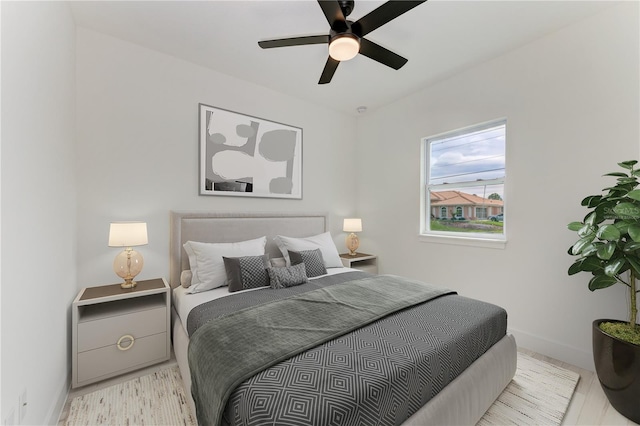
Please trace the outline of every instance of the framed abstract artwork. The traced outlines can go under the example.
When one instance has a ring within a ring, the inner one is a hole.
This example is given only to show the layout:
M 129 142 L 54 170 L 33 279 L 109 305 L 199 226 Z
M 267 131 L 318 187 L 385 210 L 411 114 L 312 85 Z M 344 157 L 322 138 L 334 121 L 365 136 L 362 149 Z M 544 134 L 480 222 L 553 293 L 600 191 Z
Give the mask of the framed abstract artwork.
M 201 195 L 214 195 L 302 199 L 302 129 L 292 126 L 239 113 L 202 104 L 199 104 L 199 112 L 200 170 L 199 183 Z

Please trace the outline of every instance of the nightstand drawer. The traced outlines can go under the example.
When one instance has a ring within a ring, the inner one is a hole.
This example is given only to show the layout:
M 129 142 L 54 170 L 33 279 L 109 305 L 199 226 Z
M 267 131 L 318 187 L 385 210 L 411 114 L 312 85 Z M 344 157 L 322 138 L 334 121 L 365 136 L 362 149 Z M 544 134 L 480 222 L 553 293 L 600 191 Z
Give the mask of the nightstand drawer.
M 167 307 L 163 305 L 159 307 L 130 313 L 123 315 L 106 317 L 82 322 L 78 324 L 78 352 L 83 352 L 112 345 L 115 347 L 116 342 L 124 335 L 130 335 L 137 339 L 148 336 L 167 332 Z
M 167 332 L 141 338 L 136 338 L 131 348 L 124 350 L 118 349 L 116 343 L 105 347 L 84 352 L 78 354 L 77 363 L 77 378 L 79 383 L 87 381 L 94 381 L 102 376 L 111 375 L 118 372 L 133 368 L 142 364 L 149 364 L 157 360 L 163 360 L 167 358 Z M 123 343 L 123 346 L 127 347 L 127 344 Z

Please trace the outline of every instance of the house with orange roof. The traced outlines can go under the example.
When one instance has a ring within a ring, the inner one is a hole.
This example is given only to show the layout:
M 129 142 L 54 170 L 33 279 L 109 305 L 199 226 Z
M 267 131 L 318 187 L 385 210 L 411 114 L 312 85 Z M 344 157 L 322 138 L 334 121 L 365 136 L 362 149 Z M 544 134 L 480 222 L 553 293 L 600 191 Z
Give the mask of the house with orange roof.
M 480 219 L 487 219 L 491 216 L 503 213 L 504 200 L 493 199 L 481 197 L 474 194 L 470 194 L 459 191 L 439 191 L 437 192 L 431 192 L 431 199 L 430 201 L 432 218 L 445 219 L 456 217 L 462 217 L 473 220 Z

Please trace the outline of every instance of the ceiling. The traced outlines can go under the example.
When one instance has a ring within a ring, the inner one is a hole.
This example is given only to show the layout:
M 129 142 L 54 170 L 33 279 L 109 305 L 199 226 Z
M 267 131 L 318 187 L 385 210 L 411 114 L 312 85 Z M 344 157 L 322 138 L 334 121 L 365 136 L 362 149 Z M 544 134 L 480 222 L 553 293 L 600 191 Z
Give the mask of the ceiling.
M 471 66 L 488 60 L 596 13 L 613 4 L 609 1 L 484 1 L 430 0 L 370 33 L 367 38 L 407 58 L 408 64 L 396 71 L 361 55 L 340 64 L 330 84 L 317 85 L 328 54 L 327 45 L 310 45 L 263 50 L 257 45 L 258 40 L 304 35 L 328 34 L 329 26 L 317 2 L 309 0 L 273 1 L 236 1 L 137 1 L 69 2 L 77 25 L 120 38 L 295 97 L 355 115 L 359 106 L 367 106 L 369 111 L 392 102 Z M 381 5 L 384 1 L 356 0 L 354 10 L 348 18 L 354 21 Z

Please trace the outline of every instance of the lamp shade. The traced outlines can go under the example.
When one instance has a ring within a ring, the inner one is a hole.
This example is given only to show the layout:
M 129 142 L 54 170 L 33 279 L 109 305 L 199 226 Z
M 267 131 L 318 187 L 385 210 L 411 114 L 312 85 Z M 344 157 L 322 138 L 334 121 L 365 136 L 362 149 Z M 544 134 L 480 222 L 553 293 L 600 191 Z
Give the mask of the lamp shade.
M 362 230 L 362 222 L 360 218 L 345 218 L 343 224 L 343 231 L 346 232 L 361 232 Z
M 145 222 L 114 222 L 110 224 L 109 239 L 108 246 L 113 247 L 130 247 L 144 245 L 148 244 L 147 225 Z

